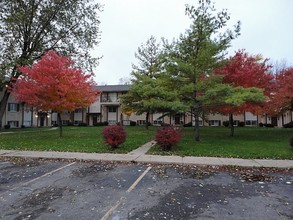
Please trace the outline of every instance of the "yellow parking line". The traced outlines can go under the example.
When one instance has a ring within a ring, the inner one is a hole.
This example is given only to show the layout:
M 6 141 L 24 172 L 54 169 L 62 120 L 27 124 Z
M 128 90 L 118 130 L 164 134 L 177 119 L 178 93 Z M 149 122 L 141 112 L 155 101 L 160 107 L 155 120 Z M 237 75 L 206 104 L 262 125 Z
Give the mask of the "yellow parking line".
M 101 219 L 102 220 L 107 220 L 110 216 L 119 206 L 123 201 L 124 199 L 125 201 L 125 197 L 121 197 L 116 203 L 115 205 L 110 208 L 107 212 Z M 152 167 L 148 167 L 136 180 L 128 189 L 126 192 L 129 193 L 133 190 L 142 179 Z

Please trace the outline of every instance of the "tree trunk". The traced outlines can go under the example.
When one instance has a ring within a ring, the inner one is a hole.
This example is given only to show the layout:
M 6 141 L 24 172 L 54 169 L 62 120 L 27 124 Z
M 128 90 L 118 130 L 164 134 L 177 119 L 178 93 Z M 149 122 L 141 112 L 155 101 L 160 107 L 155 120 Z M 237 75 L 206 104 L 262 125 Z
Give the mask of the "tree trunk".
M 199 112 L 200 108 L 198 102 L 194 107 L 195 124 L 195 135 L 194 137 L 196 142 L 199 142 L 200 140 L 200 133 L 199 120 L 199 116 L 200 110 Z
M 62 137 L 62 126 L 61 113 L 60 114 L 59 111 L 57 115 L 59 128 L 60 132 L 60 137 Z
M 0 102 L 0 132 L 1 130 L 3 125 L 1 124 L 4 122 L 2 122 L 4 114 L 5 113 L 8 100 L 9 96 L 10 96 L 10 92 L 9 92 L 5 89 L 2 99 Z
M 124 125 L 123 120 L 123 113 L 120 113 L 120 124 L 123 128 Z
M 146 115 L 146 120 L 145 129 L 148 130 L 149 114 L 151 113 L 147 112 Z
M 233 137 L 234 135 L 234 122 L 233 115 L 231 112 L 229 115 L 229 122 L 230 132 L 230 136 Z

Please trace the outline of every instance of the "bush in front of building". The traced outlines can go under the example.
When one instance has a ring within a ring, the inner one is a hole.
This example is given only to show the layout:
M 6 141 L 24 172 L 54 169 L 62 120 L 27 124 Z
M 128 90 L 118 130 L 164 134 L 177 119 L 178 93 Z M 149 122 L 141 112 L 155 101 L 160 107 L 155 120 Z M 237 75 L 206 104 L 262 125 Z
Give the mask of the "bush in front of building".
M 95 126 L 108 126 L 109 123 L 106 121 L 104 122 L 98 122 L 93 125 Z
M 179 141 L 181 136 L 179 131 L 175 130 L 175 128 L 170 126 L 168 127 L 162 127 L 158 129 L 156 135 L 155 139 L 157 143 L 161 148 L 163 150 L 171 150 Z
M 275 126 L 272 124 L 268 123 L 263 125 L 265 126 L 263 127 L 267 127 L 272 128 Z
M 4 125 L 4 129 L 10 129 L 11 126 L 9 124 L 5 124 L 7 125 Z
M 230 123 L 228 122 L 230 121 L 223 121 L 223 126 L 228 127 Z
M 190 122 L 185 124 L 184 123 L 183 127 L 192 127 L 192 122 Z
M 136 126 L 137 123 L 134 121 L 130 121 L 130 126 Z
M 67 126 L 74 126 L 74 123 L 72 122 L 68 122 Z
M 290 122 L 283 125 L 284 128 L 293 128 L 293 121 Z
M 111 125 L 106 127 L 105 127 L 102 132 L 103 137 L 105 142 L 113 149 L 115 149 L 119 147 L 119 146 L 125 142 L 127 134 L 123 127 L 118 125 Z
M 245 123 L 243 122 L 239 122 L 238 125 L 238 127 L 244 127 L 245 125 Z

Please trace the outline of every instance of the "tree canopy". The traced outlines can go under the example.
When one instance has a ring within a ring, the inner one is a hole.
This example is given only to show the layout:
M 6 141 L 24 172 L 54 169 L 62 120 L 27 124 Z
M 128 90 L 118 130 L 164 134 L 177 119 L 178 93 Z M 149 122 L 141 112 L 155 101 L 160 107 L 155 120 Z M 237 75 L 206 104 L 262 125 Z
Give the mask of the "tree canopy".
M 166 82 L 164 78 L 163 69 L 162 49 L 160 44 L 156 40 L 152 35 L 146 43 L 141 45 L 138 49 L 137 53 L 135 53 L 135 56 L 138 60 L 138 65 L 133 65 L 132 80 L 132 84 L 129 92 L 121 97 L 122 103 L 122 107 L 124 112 L 136 112 L 136 114 L 141 114 L 146 113 L 146 128 L 148 129 L 149 116 L 151 113 L 162 112 L 175 112 L 181 110 L 182 106 L 178 98 L 176 93 L 172 90 L 165 86 Z
M 36 110 L 49 111 L 57 112 L 59 116 L 64 111 L 72 111 L 79 108 L 83 108 L 88 106 L 96 100 L 99 93 L 98 91 L 94 91 L 94 82 L 91 75 L 83 73 L 80 68 L 73 67 L 74 63 L 72 60 L 64 56 L 59 55 L 53 51 L 48 51 L 38 62 L 34 63 L 31 67 L 26 65 L 19 68 L 19 70 L 22 74 L 11 87 L 12 93 L 15 94 L 16 99 L 36 108 Z M 59 121 L 59 126 L 61 126 L 61 121 Z
M 272 82 L 272 88 L 271 93 L 268 100 L 267 101 L 264 106 L 263 112 L 269 113 L 274 115 L 278 114 L 282 114 L 289 110 L 289 111 L 293 111 L 293 67 L 288 67 L 290 68 L 283 69 L 279 72 L 276 73 Z
M 243 50 L 240 50 L 235 53 L 235 55 L 230 57 L 223 67 L 214 70 L 215 74 L 218 74 L 223 76 L 222 82 L 230 85 L 235 88 L 240 87 L 242 89 L 235 94 L 239 94 L 232 99 L 240 101 L 239 104 L 231 103 L 227 103 L 214 108 L 215 111 L 220 113 L 229 115 L 229 122 L 231 130 L 231 136 L 235 135 L 234 134 L 234 123 L 233 114 L 241 114 L 246 111 L 254 113 L 260 113 L 262 108 L 260 104 L 266 100 L 264 96 L 270 96 L 272 85 L 272 81 L 273 77 L 269 71 L 271 66 L 267 64 L 268 59 L 263 59 L 258 55 L 254 56 L 249 54 Z
M 211 75 L 214 69 L 222 65 L 226 50 L 230 45 L 231 40 L 238 36 L 240 32 L 240 22 L 238 22 L 233 30 L 225 29 L 227 22 L 230 18 L 226 10 L 216 12 L 214 5 L 209 0 L 199 1 L 199 6 L 197 7 L 186 5 L 186 14 L 192 19 L 192 24 L 185 34 L 182 34 L 178 41 L 166 45 L 167 53 L 166 66 L 165 64 L 166 71 L 173 82 L 174 88 L 177 92 L 182 102 L 191 109 L 195 119 L 195 140 L 200 141 L 199 126 L 199 118 L 201 114 L 203 105 L 200 99 L 204 94 L 199 91 L 200 84 L 209 77 L 213 78 Z M 221 86 L 224 89 L 220 84 L 213 84 Z
M 92 57 L 89 50 L 98 44 L 99 40 L 99 26 L 98 13 L 101 9 L 101 5 L 93 0 L 62 0 L 46 1 L 38 0 L 28 1 L 6 0 L 0 2 L 0 71 L 1 87 L 8 85 L 16 79 L 22 74 L 17 67 L 24 65 L 31 65 L 42 57 L 46 51 L 52 50 L 57 51 L 78 61 L 77 65 L 89 71 L 97 64 L 97 58 Z M 6 90 L 0 102 L 0 128 L 2 125 L 2 119 L 10 93 Z

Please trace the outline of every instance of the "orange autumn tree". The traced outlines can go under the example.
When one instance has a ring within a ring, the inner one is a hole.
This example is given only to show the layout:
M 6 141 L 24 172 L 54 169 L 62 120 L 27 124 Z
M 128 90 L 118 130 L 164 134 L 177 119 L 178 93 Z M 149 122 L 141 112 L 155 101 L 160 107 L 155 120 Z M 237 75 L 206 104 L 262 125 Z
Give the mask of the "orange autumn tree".
M 223 76 L 223 82 L 230 85 L 234 87 L 253 88 L 263 89 L 263 92 L 266 97 L 270 96 L 272 87 L 272 82 L 273 76 L 269 71 L 271 66 L 267 64 L 268 59 L 262 60 L 260 55 L 254 56 L 250 55 L 244 50 L 240 50 L 236 52 L 234 56 L 230 57 L 227 63 L 221 68 L 216 70 L 215 73 Z M 257 102 L 250 101 L 243 104 L 239 106 L 233 106 L 229 105 L 225 106 L 221 106 L 215 111 L 225 114 L 229 114 L 229 125 L 231 129 L 230 136 L 234 136 L 234 122 L 233 115 L 241 114 L 246 111 L 248 111 L 256 114 L 261 112 L 262 108 L 261 103 Z
M 12 93 L 15 94 L 16 99 L 34 107 L 38 110 L 47 111 L 53 111 L 58 113 L 58 122 L 60 129 L 60 136 L 62 136 L 62 132 L 61 113 L 64 111 L 74 111 L 75 109 L 87 107 L 97 99 L 99 92 L 95 91 L 93 87 L 95 84 L 91 75 L 89 74 L 85 74 L 80 68 L 74 67 L 74 61 L 53 51 L 48 51 L 39 61 L 30 66 L 25 66 L 19 67 L 19 70 L 23 75 L 16 80 L 12 87 Z
M 279 72 L 275 75 L 273 83 L 273 87 L 270 98 L 266 103 L 264 106 L 264 112 L 274 115 L 282 114 L 286 112 L 287 111 L 292 111 L 293 109 L 293 67 L 290 67 Z

